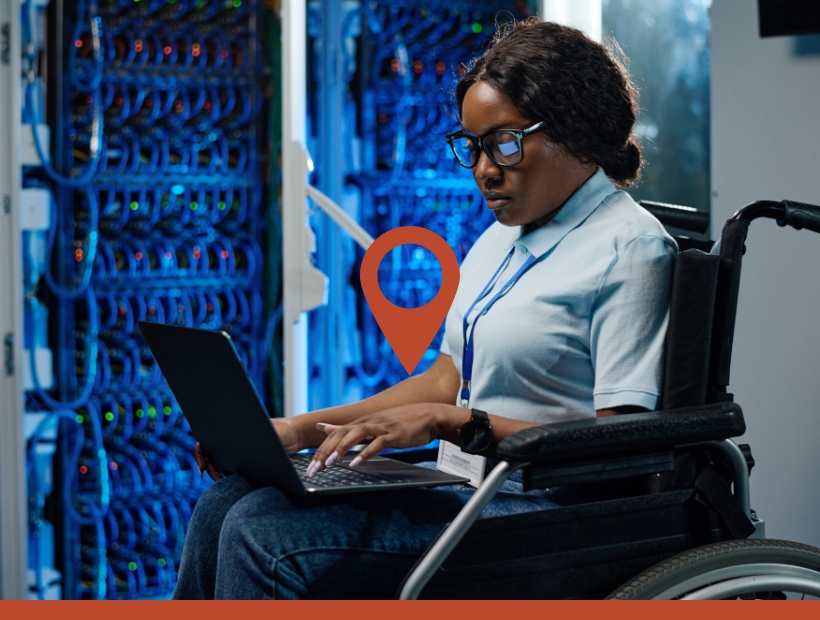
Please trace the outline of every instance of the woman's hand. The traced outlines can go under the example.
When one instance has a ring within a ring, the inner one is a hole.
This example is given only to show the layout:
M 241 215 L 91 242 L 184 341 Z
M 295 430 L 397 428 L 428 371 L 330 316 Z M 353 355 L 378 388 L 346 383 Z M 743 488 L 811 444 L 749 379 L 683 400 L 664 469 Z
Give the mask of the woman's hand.
M 194 457 L 199 468 L 201 478 L 206 471 L 213 481 L 217 481 L 224 477 L 223 476 L 218 469 L 208 458 L 204 450 L 199 442 L 197 442 L 194 449 Z
M 272 418 L 271 422 L 288 454 L 294 454 L 306 447 L 303 441 L 297 425 L 293 424 L 294 418 Z
M 303 448 L 301 437 L 297 426 L 292 424 L 292 420 L 283 418 L 274 418 L 270 420 L 282 443 L 289 454 L 294 454 Z M 194 456 L 200 471 L 200 476 L 207 471 L 208 475 L 215 481 L 224 477 L 217 467 L 209 460 L 204 450 L 198 441 L 194 449 Z
M 317 450 L 307 471 L 308 478 L 338 461 L 354 446 L 368 440 L 372 442 L 348 464 L 354 468 L 386 448 L 406 448 L 424 445 L 440 437 L 445 426 L 450 427 L 451 409 L 457 411 L 456 406 L 431 403 L 423 403 L 401 406 L 364 416 L 351 423 L 341 426 L 326 424 L 316 424 L 327 433 L 327 437 Z

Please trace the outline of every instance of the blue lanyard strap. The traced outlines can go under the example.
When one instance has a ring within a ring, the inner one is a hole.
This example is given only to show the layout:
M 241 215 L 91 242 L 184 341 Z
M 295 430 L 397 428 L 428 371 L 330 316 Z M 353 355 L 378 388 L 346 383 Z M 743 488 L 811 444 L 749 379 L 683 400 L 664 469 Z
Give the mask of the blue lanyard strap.
M 535 257 L 531 253 L 525 262 L 488 302 L 477 315 L 468 336 L 468 319 L 475 306 L 487 295 L 502 271 L 509 263 L 515 250 L 514 245 L 498 269 L 465 314 L 463 320 L 463 340 L 462 377 L 463 381 L 461 395 L 462 405 L 466 407 L 469 403 L 474 351 L 474 334 L 479 319 L 487 313 L 497 300 L 504 296 L 536 261 Z

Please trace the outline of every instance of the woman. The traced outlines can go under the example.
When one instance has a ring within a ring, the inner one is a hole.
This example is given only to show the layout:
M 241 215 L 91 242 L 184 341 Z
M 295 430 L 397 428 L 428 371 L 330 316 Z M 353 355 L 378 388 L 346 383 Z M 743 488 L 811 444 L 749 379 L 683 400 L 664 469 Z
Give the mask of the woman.
M 632 134 L 637 110 L 636 92 L 624 67 L 610 51 L 571 28 L 529 20 L 507 29 L 465 75 L 455 92 L 463 127 L 447 138 L 455 156 L 468 168 L 498 221 L 481 236 L 463 262 L 460 288 L 446 320 L 446 336 L 437 360 L 430 369 L 362 402 L 309 413 L 291 420 L 272 421 L 288 451 L 319 447 L 307 473 L 314 475 L 366 439 L 372 440 L 351 465 L 363 462 L 385 448 L 419 446 L 439 437 L 459 445 L 458 432 L 476 408 L 489 412 L 494 446 L 508 435 L 537 424 L 656 408 L 659 392 L 671 273 L 677 247 L 658 222 L 617 189 L 637 180 L 643 159 Z M 175 597 L 188 598 L 389 598 L 426 546 L 472 495 L 470 487 L 448 487 L 303 500 L 232 476 L 218 481 L 199 500 L 189 528 Z M 485 516 L 555 507 L 556 493 L 542 491 L 522 492 L 519 479 L 512 478 L 484 511 Z M 197 461 L 215 479 L 221 478 L 197 446 Z

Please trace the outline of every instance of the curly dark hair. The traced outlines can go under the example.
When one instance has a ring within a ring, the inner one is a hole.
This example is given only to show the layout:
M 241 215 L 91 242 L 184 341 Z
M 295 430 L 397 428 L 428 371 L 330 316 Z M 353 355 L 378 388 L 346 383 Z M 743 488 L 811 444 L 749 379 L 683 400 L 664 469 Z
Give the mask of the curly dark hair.
M 513 23 L 499 30 L 487 51 L 473 63 L 455 89 L 459 113 L 467 90 L 475 83 L 485 82 L 510 98 L 521 113 L 534 121 L 544 121 L 548 136 L 568 153 L 586 162 L 592 162 L 601 167 L 609 178 L 620 187 L 626 187 L 639 179 L 643 161 L 640 143 L 633 133 L 638 111 L 638 92 L 626 67 L 626 59 L 616 42 L 610 41 L 608 47 L 593 41 L 578 29 L 532 18 Z

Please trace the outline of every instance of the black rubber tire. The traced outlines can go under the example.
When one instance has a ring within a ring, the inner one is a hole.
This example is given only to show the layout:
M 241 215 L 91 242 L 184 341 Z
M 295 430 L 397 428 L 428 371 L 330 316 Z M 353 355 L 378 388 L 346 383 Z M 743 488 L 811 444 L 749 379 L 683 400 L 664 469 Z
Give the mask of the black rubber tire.
M 712 544 L 687 551 L 663 561 L 648 569 L 620 587 L 609 595 L 606 599 L 637 600 L 652 599 L 677 584 L 703 573 L 732 566 L 763 563 L 797 566 L 820 572 L 820 549 L 807 545 L 783 540 L 745 539 Z

